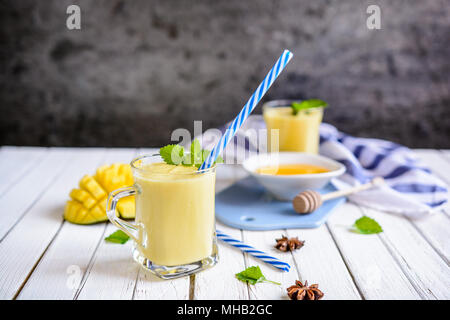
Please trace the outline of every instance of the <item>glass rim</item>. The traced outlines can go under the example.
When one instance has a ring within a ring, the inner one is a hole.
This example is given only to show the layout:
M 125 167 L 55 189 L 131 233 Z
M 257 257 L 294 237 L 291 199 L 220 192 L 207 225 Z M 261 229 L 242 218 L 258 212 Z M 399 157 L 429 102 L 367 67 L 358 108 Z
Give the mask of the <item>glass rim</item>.
M 289 107 L 292 102 L 300 102 L 306 99 L 280 99 L 276 100 L 272 100 L 265 102 L 262 106 L 262 108 L 263 110 L 267 108 L 285 107 Z M 314 110 L 312 109 L 318 110 L 322 110 L 325 108 L 323 107 L 315 107 L 317 108 L 309 109 L 307 110 Z
M 162 157 L 158 154 L 145 154 L 137 157 L 132 160 L 131 160 L 130 164 L 131 168 L 137 170 L 141 172 L 147 172 L 148 170 L 136 166 L 136 162 L 147 158 L 151 158 Z M 187 173 L 158 173 L 158 175 L 172 175 L 187 176 L 194 175 L 200 173 L 206 173 L 212 171 L 216 169 L 216 164 L 215 164 L 209 168 L 206 168 L 201 170 L 197 170 L 193 172 Z

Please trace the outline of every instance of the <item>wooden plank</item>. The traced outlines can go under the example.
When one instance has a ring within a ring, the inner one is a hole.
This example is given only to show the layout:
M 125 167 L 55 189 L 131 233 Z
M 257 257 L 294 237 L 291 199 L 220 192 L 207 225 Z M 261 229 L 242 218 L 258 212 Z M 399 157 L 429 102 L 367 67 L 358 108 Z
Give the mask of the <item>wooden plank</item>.
M 440 150 L 438 151 L 442 152 L 447 160 L 450 161 L 450 150 L 448 149 L 443 149 L 445 150 Z
M 21 218 L 42 194 L 68 163 L 71 154 L 68 149 L 50 149 L 44 160 L 40 162 L 24 177 L 7 190 L 0 200 L 0 214 L 2 222 L 0 225 L 0 242 L 5 236 Z
M 249 255 L 245 254 L 247 266 L 259 266 L 267 279 L 281 283 L 281 285 L 276 285 L 268 283 L 262 283 L 254 285 L 248 285 L 249 289 L 250 299 L 258 300 L 263 299 L 275 300 L 284 299 L 289 299 L 286 292 L 286 288 L 294 284 L 295 280 L 299 279 L 299 274 L 294 261 L 292 254 L 282 252 L 274 248 L 274 239 L 279 237 L 285 230 L 257 231 L 247 231 L 243 230 L 243 241 L 248 244 L 291 265 L 291 269 L 290 272 L 281 271 Z
M 429 299 L 450 299 L 450 269 L 444 261 L 429 244 L 405 218 L 392 214 L 379 212 L 374 210 L 363 208 L 364 213 L 378 221 L 384 230 L 379 236 L 399 264 L 410 281 L 422 297 Z
M 362 216 L 362 211 L 355 205 L 350 203 L 346 203 L 335 210 L 328 220 L 327 225 L 356 284 L 363 297 L 367 299 L 419 299 L 421 298 L 400 267 L 398 263 L 393 257 L 388 249 L 378 235 L 362 235 L 349 231 L 355 220 Z M 324 263 L 328 263 L 325 259 Z
M 137 157 L 145 155 L 151 155 L 159 153 L 159 148 L 139 148 L 136 154 L 136 158 Z
M 85 282 L 82 286 L 79 294 L 77 298 L 81 300 L 88 299 L 132 299 L 135 285 L 139 269 L 139 265 L 133 261 L 131 254 L 132 241 L 129 241 L 123 245 L 105 242 L 102 237 L 98 248 L 95 254 L 93 265 L 88 274 Z M 117 227 L 109 223 L 106 230 L 105 236 L 117 230 Z
M 450 220 L 449 216 L 442 212 L 437 212 L 428 217 L 418 220 L 411 220 L 412 224 L 417 230 L 429 243 L 441 257 L 445 262 L 448 266 L 450 263 Z
M 195 275 L 195 284 L 193 298 L 198 300 L 207 299 L 221 300 L 225 299 L 232 300 L 249 300 L 249 295 L 248 288 L 246 284 L 236 279 L 235 274 L 242 271 L 246 268 L 243 253 L 238 249 L 219 241 L 219 263 L 209 270 L 199 273 Z M 241 231 L 238 229 L 230 228 L 220 223 L 216 223 L 216 227 L 225 233 L 237 239 L 241 240 Z
M 361 298 L 345 265 L 326 227 L 323 226 L 316 229 L 299 229 L 256 232 L 244 231 L 244 237 L 247 243 L 258 247 L 269 254 L 275 256 L 281 260 L 290 263 L 292 270 L 288 273 L 281 273 L 268 266 L 257 259 L 249 257 L 249 264 L 259 265 L 267 277 L 283 284 L 276 288 L 260 285 L 250 286 L 250 299 L 288 299 L 286 292 L 286 288 L 294 284 L 295 280 L 308 281 L 309 284 L 318 283 L 321 290 L 326 294 L 324 299 L 359 299 Z M 305 247 L 292 253 L 284 253 L 274 249 L 275 239 L 280 238 L 282 234 L 292 237 L 298 236 L 300 240 L 305 240 Z
M 421 160 L 431 169 L 434 174 L 442 179 L 447 183 L 450 184 L 450 171 L 448 170 L 449 166 L 449 161 L 447 157 L 445 152 L 442 152 L 434 150 L 426 149 L 415 149 L 414 154 Z
M 286 234 L 290 237 L 294 237 L 298 236 L 299 239 L 306 241 L 304 247 L 293 252 L 294 259 L 301 277 L 300 281 L 308 280 L 308 284 L 318 283 L 320 288 L 325 295 L 323 299 L 344 299 L 349 300 L 362 299 L 345 264 L 326 226 L 323 225 L 315 229 L 288 229 Z
M 104 237 L 106 227 L 105 223 L 87 226 L 77 225 L 65 222 L 18 297 L 20 299 L 73 299 L 87 278 L 86 272 L 88 271 L 92 261 L 92 257 L 100 242 Z M 62 198 L 53 200 L 64 204 L 71 189 L 77 186 L 79 181 L 84 174 L 93 174 L 99 165 L 122 161 L 128 161 L 134 153 L 134 149 L 108 149 L 83 149 L 76 154 L 83 154 L 73 169 L 70 176 L 66 178 L 64 187 L 65 191 Z M 52 286 L 46 285 L 50 282 Z
M 410 220 L 410 224 L 406 223 L 404 218 L 367 209 L 363 209 L 365 213 L 372 216 L 379 221 L 386 231 L 380 236 L 392 252 L 413 284 L 426 299 L 448 299 L 450 295 L 448 289 L 450 285 L 450 270 L 448 266 L 450 249 L 450 236 L 448 232 L 450 225 L 449 216 L 439 212 L 419 220 Z M 446 182 L 450 184 L 450 163 L 443 152 L 432 150 L 414 150 L 415 154 L 438 176 Z
M 11 187 L 13 183 L 15 183 L 34 166 L 43 159 L 43 157 L 48 150 L 47 148 L 23 147 L 12 147 L 9 146 L 0 148 L 0 198 L 3 196 L 7 189 Z
M 450 230 L 450 217 L 448 213 L 449 212 L 448 208 L 443 211 L 437 212 L 427 217 L 420 219 L 411 220 L 411 222 L 422 235 L 442 258 L 448 265 L 450 260 L 450 233 L 447 231 Z M 415 150 L 415 154 L 438 176 L 450 185 L 450 158 L 446 157 L 445 152 L 441 152 L 433 150 Z
M 440 150 L 440 152 L 444 154 L 445 159 L 449 162 L 450 162 L 450 150 L 448 149 Z M 444 213 L 448 216 L 446 217 L 450 218 L 450 209 L 448 205 L 444 210 Z M 450 180 L 446 179 L 445 180 L 449 186 L 450 184 Z
M 62 300 L 73 299 L 82 280 L 92 255 L 95 250 L 98 243 L 103 237 L 105 229 L 105 223 L 87 226 L 79 226 L 65 221 L 60 230 L 26 283 L 17 298 L 21 300 L 38 299 L 55 299 Z
M 137 149 L 133 148 L 108 148 L 106 152 L 106 156 L 102 159 L 101 165 L 106 164 L 121 163 L 125 163 L 129 164 L 131 161 L 136 155 L 138 151 Z
M 62 164 L 68 164 L 63 172 L 45 191 L 40 199 L 29 209 L 27 213 L 3 240 L 0 244 L 0 256 L 9 258 L 0 260 L 0 298 L 7 299 L 14 297 L 25 281 L 61 227 L 63 207 L 68 195 L 69 190 L 75 185 L 80 177 L 79 170 L 87 164 L 91 165 L 94 158 L 93 151 L 85 152 L 80 150 L 64 149 L 52 149 L 49 156 L 40 168 L 43 180 L 46 173 L 52 172 Z M 64 270 L 52 269 L 50 283 L 60 274 L 67 279 L 65 266 Z M 36 290 L 53 290 L 53 286 L 46 283 Z M 71 248 L 76 248 L 76 241 L 81 241 L 76 238 L 72 240 Z M 35 175 L 30 183 L 38 183 Z M 65 248 L 70 255 L 74 254 Z M 24 183 L 28 182 L 28 179 L 24 179 Z
M 160 279 L 148 271 L 141 268 L 138 273 L 137 281 L 134 293 L 133 299 L 140 300 L 163 300 L 167 299 L 180 300 L 185 300 L 189 299 L 190 285 L 190 277 L 185 277 L 172 280 L 164 280 Z

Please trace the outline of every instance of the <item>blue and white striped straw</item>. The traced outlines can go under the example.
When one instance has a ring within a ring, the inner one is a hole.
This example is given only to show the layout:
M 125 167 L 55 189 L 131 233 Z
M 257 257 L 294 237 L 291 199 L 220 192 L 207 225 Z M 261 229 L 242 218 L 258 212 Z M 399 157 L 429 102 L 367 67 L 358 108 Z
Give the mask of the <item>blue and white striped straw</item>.
M 240 250 L 249 254 L 279 269 L 284 271 L 289 272 L 290 268 L 289 264 L 282 261 L 250 246 L 225 234 L 218 230 L 216 230 L 217 238 L 235 247 L 240 249 Z
M 293 54 L 288 50 L 284 50 L 284 51 L 275 64 L 269 72 L 237 116 L 228 128 L 217 144 L 214 147 L 206 159 L 199 168 L 200 171 L 211 167 L 222 152 L 248 117 L 279 75 L 293 56 Z

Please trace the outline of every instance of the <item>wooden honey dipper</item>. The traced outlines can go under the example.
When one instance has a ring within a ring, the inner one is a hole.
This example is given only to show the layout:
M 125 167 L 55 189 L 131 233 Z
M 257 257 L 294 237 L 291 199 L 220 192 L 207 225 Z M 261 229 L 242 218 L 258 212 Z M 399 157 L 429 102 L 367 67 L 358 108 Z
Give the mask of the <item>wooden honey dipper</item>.
M 312 212 L 320 207 L 324 201 L 325 201 L 352 194 L 378 186 L 384 183 L 384 179 L 381 177 L 375 177 L 371 182 L 351 188 L 344 190 L 337 191 L 329 193 L 322 195 L 316 191 L 310 190 L 305 191 L 300 193 L 296 195 L 292 202 L 295 211 L 300 214 L 304 214 Z

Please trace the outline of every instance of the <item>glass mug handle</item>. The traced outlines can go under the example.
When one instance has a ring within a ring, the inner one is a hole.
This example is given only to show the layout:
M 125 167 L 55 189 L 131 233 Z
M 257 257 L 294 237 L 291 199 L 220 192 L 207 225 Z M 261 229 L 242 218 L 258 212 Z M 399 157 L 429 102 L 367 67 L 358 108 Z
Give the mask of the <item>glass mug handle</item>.
M 129 236 L 137 243 L 140 243 L 137 239 L 136 233 L 139 227 L 134 224 L 128 222 L 121 219 L 116 216 L 116 210 L 117 204 L 120 199 L 131 195 L 135 195 L 138 193 L 136 188 L 133 186 L 129 187 L 126 187 L 114 190 L 109 194 L 106 206 L 106 212 L 108 217 L 110 221 Z

